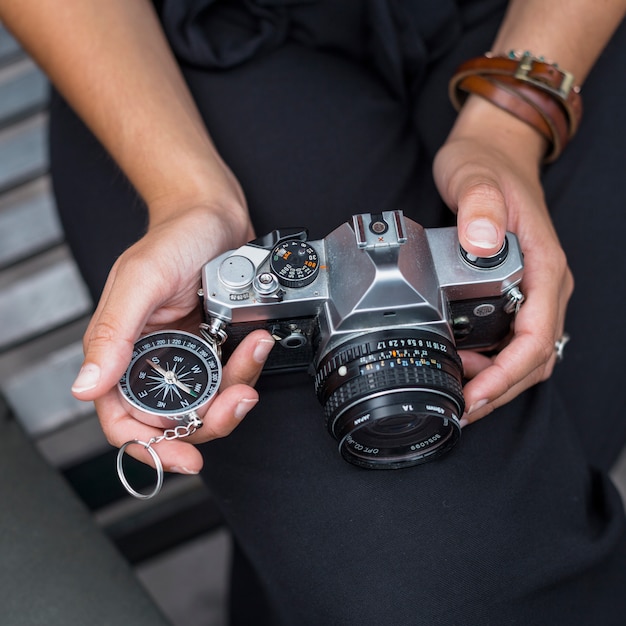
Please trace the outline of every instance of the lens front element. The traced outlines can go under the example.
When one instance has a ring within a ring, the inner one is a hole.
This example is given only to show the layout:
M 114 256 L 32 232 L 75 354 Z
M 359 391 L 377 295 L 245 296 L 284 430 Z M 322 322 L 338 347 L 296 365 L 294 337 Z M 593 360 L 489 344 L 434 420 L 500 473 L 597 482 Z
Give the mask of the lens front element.
M 338 441 L 342 456 L 351 463 L 365 467 L 387 469 L 404 467 L 424 462 L 442 454 L 455 444 L 460 434 L 459 416 L 464 408 L 460 360 L 452 343 L 435 333 L 411 329 L 395 329 L 358 336 L 331 351 L 320 363 L 316 380 L 316 389 L 325 411 L 328 429 Z

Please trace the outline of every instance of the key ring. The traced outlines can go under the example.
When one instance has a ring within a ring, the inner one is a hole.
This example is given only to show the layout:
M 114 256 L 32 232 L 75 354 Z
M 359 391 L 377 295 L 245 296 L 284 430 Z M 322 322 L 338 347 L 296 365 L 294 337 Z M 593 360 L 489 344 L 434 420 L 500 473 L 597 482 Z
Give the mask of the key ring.
M 164 478 L 164 472 L 162 463 L 158 454 L 152 447 L 153 439 L 148 442 L 144 442 L 136 439 L 129 441 L 122 445 L 117 454 L 117 470 L 118 476 L 122 484 L 129 494 L 136 498 L 144 500 L 151 499 L 159 493 L 162 487 Z M 132 487 L 125 474 L 123 467 L 123 457 L 128 446 L 133 444 L 142 445 L 150 454 L 154 461 L 157 474 L 157 482 L 152 492 L 146 494 L 139 492 Z
M 164 471 L 162 461 L 152 446 L 164 440 L 168 441 L 187 437 L 193 434 L 204 424 L 195 411 L 192 411 L 184 416 L 184 423 L 176 426 L 175 428 L 165 430 L 161 436 L 151 438 L 147 443 L 136 439 L 127 442 L 120 447 L 117 456 L 117 470 L 118 476 L 122 484 L 128 493 L 136 498 L 144 500 L 150 499 L 156 496 L 160 491 L 162 487 L 164 479 Z M 142 445 L 149 453 L 154 461 L 157 475 L 157 481 L 153 491 L 146 494 L 139 492 L 132 487 L 125 474 L 123 466 L 123 458 L 127 448 L 132 444 Z

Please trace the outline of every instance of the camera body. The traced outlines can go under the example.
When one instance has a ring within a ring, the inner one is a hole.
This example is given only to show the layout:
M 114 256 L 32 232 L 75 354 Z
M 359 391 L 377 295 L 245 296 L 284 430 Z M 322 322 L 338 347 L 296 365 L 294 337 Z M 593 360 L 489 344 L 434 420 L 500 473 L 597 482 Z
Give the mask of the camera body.
M 324 407 L 329 431 L 337 438 L 346 460 L 367 467 L 398 467 L 415 464 L 450 447 L 459 436 L 458 420 L 463 411 L 462 372 L 456 349 L 494 349 L 509 335 L 513 316 L 523 298 L 518 287 L 523 273 L 523 258 L 516 237 L 508 232 L 502 251 L 490 258 L 475 258 L 461 249 L 455 227 L 426 229 L 396 210 L 373 214 L 357 214 L 322 239 L 309 242 L 306 229 L 280 229 L 209 261 L 201 271 L 208 331 L 228 335 L 224 349 L 234 348 L 245 335 L 258 328 L 265 328 L 278 340 L 263 371 L 276 372 L 307 368 L 314 374 L 317 394 Z M 443 428 L 424 428 L 429 416 L 444 424 Z M 360 444 L 353 436 L 359 430 L 367 435 Z M 366 454 L 353 446 L 379 451 Z M 376 445 L 381 437 L 389 445 Z M 432 447 L 428 441 L 439 434 Z

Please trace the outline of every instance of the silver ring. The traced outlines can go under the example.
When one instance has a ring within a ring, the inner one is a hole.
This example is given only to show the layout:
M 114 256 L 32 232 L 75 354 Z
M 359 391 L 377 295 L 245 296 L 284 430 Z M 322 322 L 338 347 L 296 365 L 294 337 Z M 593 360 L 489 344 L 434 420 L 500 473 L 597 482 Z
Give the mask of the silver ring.
M 157 495 L 160 491 L 163 484 L 164 472 L 162 463 L 156 451 L 152 448 L 151 444 L 138 440 L 132 440 L 127 442 L 119 449 L 117 457 L 117 471 L 119 479 L 129 494 L 139 499 L 145 500 L 150 499 Z M 155 464 L 157 476 L 157 482 L 152 492 L 144 494 L 135 490 L 130 484 L 125 475 L 123 467 L 123 457 L 128 446 L 133 444 L 141 445 L 150 453 Z
M 563 333 L 563 335 L 555 342 L 554 346 L 556 357 L 557 362 L 561 362 L 564 357 L 564 351 L 565 347 L 570 340 L 570 335 L 567 333 Z

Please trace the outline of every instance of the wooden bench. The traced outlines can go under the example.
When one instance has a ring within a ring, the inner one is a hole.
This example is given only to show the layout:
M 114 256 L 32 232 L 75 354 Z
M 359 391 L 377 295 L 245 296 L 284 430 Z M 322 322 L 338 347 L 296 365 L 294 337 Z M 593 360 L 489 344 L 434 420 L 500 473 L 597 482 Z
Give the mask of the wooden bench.
M 115 469 L 115 451 L 106 442 L 91 404 L 76 401 L 69 390 L 82 361 L 82 337 L 93 308 L 93 303 L 63 238 L 63 233 L 57 217 L 48 172 L 47 139 L 47 112 L 48 84 L 45 77 L 0 24 L 0 392 L 18 422 L 48 462 L 65 476 L 107 534 L 113 539 L 129 561 L 135 563 L 220 525 L 221 520 L 203 483 L 196 477 L 169 477 L 161 495 L 150 503 L 135 502 L 121 489 Z M 155 479 L 152 471 L 139 466 L 131 472 L 138 487 L 151 484 Z

